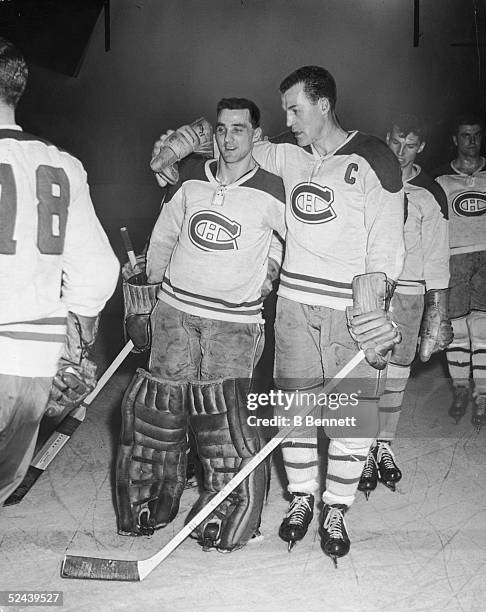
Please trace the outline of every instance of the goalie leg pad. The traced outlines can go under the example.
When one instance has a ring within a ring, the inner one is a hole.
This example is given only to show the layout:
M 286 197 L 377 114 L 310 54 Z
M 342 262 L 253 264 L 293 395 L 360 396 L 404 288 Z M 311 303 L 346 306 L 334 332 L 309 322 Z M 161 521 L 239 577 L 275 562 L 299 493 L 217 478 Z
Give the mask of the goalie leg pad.
M 157 295 L 160 285 L 158 284 L 147 284 L 146 272 L 142 272 L 122 282 L 124 306 L 124 324 L 125 336 L 129 338 L 133 341 L 135 347 L 133 352 L 143 352 L 150 349 L 151 342 L 150 319 L 150 315 L 157 301 Z
M 187 522 L 209 502 L 246 464 L 261 448 L 262 442 L 257 429 L 247 425 L 248 410 L 247 403 L 248 382 L 243 380 L 228 379 L 191 385 L 190 422 L 196 438 L 204 475 L 204 491 L 191 510 L 187 518 Z M 245 545 L 258 529 L 267 485 L 268 471 L 267 463 L 263 461 L 194 532 L 193 537 L 197 538 L 205 550 L 215 548 L 223 552 L 232 551 Z
M 122 424 L 116 469 L 116 496 L 118 516 L 118 532 L 123 535 L 150 535 L 156 529 L 165 526 L 177 516 L 180 498 L 184 489 L 186 473 L 187 428 L 188 418 L 187 394 L 188 384 L 156 379 L 144 370 L 138 369 L 124 397 L 122 405 Z

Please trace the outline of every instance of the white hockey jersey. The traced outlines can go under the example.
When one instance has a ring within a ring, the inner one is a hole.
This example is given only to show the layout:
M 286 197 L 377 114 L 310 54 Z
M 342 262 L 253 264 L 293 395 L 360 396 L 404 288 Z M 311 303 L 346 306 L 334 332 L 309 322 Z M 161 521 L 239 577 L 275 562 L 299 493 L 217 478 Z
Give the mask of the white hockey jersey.
M 397 283 L 396 291 L 400 293 L 415 294 L 423 294 L 425 290 L 447 288 L 449 281 L 449 246 L 447 198 L 442 188 L 417 165 L 414 165 L 412 176 L 403 183 L 407 201 L 405 229 L 405 245 L 406 251 L 404 267 Z
M 287 234 L 285 254 L 278 294 L 284 297 L 304 304 L 321 305 L 341 310 L 352 304 L 351 281 L 355 275 L 372 272 L 383 272 L 392 279 L 397 279 L 403 267 L 404 253 L 403 225 L 404 221 L 404 195 L 399 165 L 394 155 L 383 142 L 374 137 L 353 131 L 341 146 L 327 156 L 320 156 L 313 147 L 301 148 L 293 144 L 256 143 L 253 156 L 265 169 L 282 177 L 285 185 Z
M 452 255 L 486 250 L 486 161 L 483 157 L 481 166 L 471 175 L 460 172 L 452 162 L 434 172 L 436 180 L 446 193 L 449 209 L 450 254 Z
M 60 352 L 65 340 L 67 310 L 86 316 L 94 316 L 102 309 L 114 290 L 118 277 L 119 263 L 95 214 L 90 197 L 84 169 L 78 160 L 51 144 L 22 131 L 20 126 L 0 126 L 0 372 L 4 374 L 32 377 L 48 377 L 56 374 Z
M 285 234 L 285 200 L 283 183 L 280 178 L 256 167 L 235 182 L 225 187 L 221 186 L 215 178 L 217 161 L 194 156 L 181 163 L 179 183 L 168 188 L 163 207 L 152 233 L 147 254 L 147 270 L 149 283 L 163 282 L 157 298 L 185 312 L 212 319 L 246 323 L 261 322 L 262 301 L 260 291 L 266 277 L 268 256 L 280 263 L 282 259 L 282 243 L 274 235 L 274 230 L 283 238 Z

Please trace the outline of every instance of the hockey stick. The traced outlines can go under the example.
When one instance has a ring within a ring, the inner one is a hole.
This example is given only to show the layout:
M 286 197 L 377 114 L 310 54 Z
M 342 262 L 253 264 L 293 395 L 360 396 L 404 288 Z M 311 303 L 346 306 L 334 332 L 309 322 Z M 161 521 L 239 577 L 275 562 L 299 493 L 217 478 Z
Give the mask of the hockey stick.
M 84 420 L 86 413 L 86 409 L 93 401 L 133 348 L 133 344 L 130 340 L 123 348 L 115 359 L 100 378 L 95 388 L 85 399 L 82 403 L 65 417 L 34 457 L 23 480 L 3 504 L 6 506 L 17 504 L 22 500 L 68 441 L 74 432 Z
M 66 578 L 129 581 L 141 581 L 180 545 L 202 521 L 214 511 L 218 506 L 295 428 L 295 424 L 280 429 L 277 435 L 268 442 L 245 466 L 201 511 L 197 513 L 189 523 L 160 550 L 151 557 L 141 560 L 122 560 L 71 555 L 65 555 L 61 569 L 61 577 Z M 339 380 L 347 376 L 364 358 L 364 353 L 361 349 L 324 387 L 322 393 L 328 394 L 337 385 Z M 301 416 L 305 416 L 311 412 L 314 406 L 310 405 L 301 412 Z
M 120 230 L 121 237 L 128 257 L 130 263 L 135 274 L 140 273 L 140 268 L 137 262 L 137 260 L 134 252 L 133 247 L 128 231 L 127 227 L 121 227 Z

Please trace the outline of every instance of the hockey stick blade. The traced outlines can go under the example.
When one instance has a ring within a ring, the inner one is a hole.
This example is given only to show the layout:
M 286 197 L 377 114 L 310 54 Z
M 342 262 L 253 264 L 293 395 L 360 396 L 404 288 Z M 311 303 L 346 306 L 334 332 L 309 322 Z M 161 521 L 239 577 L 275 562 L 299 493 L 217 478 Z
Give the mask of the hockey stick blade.
M 198 512 L 163 548 L 147 559 L 136 561 L 69 555 L 65 555 L 61 567 L 61 577 L 65 578 L 122 581 L 141 581 L 180 545 L 204 519 L 212 513 L 226 497 L 242 483 L 249 475 L 294 429 L 296 425 L 289 425 L 279 430 L 278 434 L 269 441 L 235 476 L 226 486 L 209 501 L 207 505 Z M 322 392 L 328 394 L 338 384 L 339 380 L 346 377 L 364 358 L 364 353 L 361 349 L 324 387 Z M 314 406 L 309 404 L 300 414 L 304 417 L 313 410 Z
M 20 503 L 46 469 L 62 449 L 75 431 L 84 420 L 86 413 L 86 409 L 96 397 L 133 348 L 133 344 L 130 340 L 123 348 L 115 359 L 100 378 L 95 388 L 80 405 L 64 418 L 33 458 L 24 478 L 20 484 L 4 502 L 4 506 L 14 505 Z

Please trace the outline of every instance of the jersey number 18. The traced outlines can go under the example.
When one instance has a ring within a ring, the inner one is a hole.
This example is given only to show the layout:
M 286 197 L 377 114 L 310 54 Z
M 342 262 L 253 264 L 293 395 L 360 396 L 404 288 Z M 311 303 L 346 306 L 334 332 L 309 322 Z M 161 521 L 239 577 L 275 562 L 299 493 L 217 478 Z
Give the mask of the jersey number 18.
M 36 170 L 37 224 L 37 247 L 42 254 L 60 255 L 63 251 L 67 216 L 70 199 L 70 187 L 68 178 L 63 168 L 57 168 L 46 165 L 39 165 Z M 13 169 L 10 164 L 0 163 L 0 254 L 12 255 L 16 254 L 16 241 L 14 235 L 17 212 L 17 189 Z

